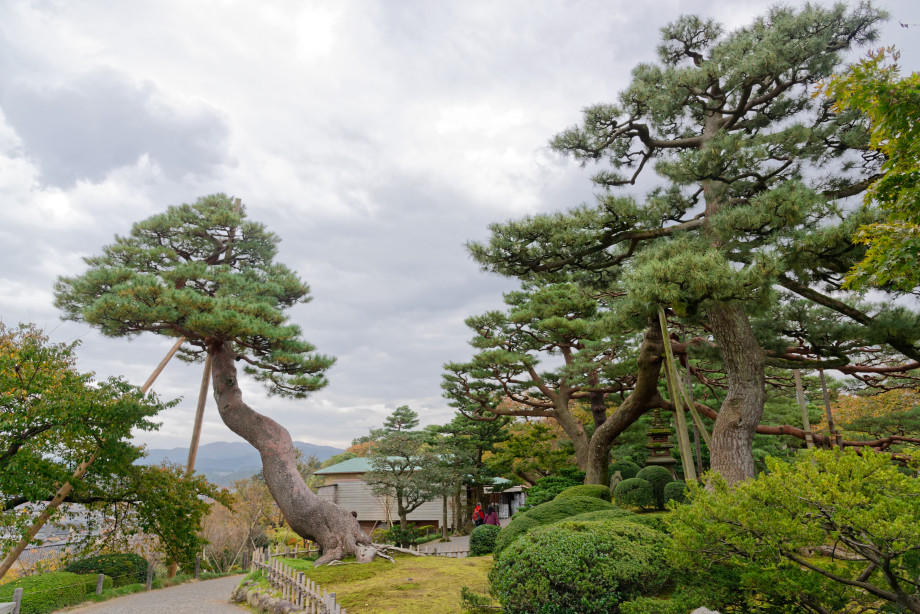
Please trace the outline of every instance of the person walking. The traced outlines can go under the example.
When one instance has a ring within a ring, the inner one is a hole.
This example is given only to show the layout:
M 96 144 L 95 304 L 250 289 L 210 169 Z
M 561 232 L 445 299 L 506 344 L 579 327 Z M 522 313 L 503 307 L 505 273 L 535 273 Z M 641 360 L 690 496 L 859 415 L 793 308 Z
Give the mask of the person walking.
M 481 504 L 477 503 L 472 515 L 472 519 L 474 523 L 474 526 L 478 527 L 484 523 L 485 517 L 482 509 Z
M 498 514 L 494 505 L 489 505 L 488 509 L 484 519 L 484 523 L 489 525 L 500 526 Z

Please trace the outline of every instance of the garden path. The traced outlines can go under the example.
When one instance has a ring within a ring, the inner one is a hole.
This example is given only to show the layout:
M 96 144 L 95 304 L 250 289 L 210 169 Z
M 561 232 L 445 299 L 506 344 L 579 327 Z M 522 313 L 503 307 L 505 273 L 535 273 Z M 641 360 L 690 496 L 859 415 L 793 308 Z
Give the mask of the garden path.
M 66 610 L 67 614 L 173 614 L 190 612 L 196 614 L 242 614 L 244 610 L 229 602 L 230 594 L 242 579 L 242 575 L 234 575 L 216 579 L 187 583 L 176 586 L 128 595 L 102 602 Z

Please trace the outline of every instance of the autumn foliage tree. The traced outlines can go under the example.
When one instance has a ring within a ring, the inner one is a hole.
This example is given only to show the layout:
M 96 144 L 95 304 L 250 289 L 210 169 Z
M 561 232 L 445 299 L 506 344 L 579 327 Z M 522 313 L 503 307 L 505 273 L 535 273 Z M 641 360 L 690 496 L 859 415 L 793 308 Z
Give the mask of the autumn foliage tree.
M 55 290 L 56 303 L 66 318 L 92 325 L 108 336 L 129 337 L 145 331 L 187 340 L 181 355 L 188 360 L 212 359 L 212 384 L 223 423 L 260 450 L 266 483 L 293 531 L 322 545 L 324 552 L 317 565 L 351 554 L 373 557 L 373 551 L 361 548 L 371 542 L 348 512 L 310 492 L 298 470 L 296 452 L 287 430 L 269 417 L 257 413 L 244 402 L 236 365 L 242 363 L 244 372 L 266 386 L 270 394 L 300 399 L 326 385 L 325 371 L 334 363 L 333 358 L 317 353 L 313 345 L 302 339 L 300 327 L 289 321 L 285 311 L 309 300 L 309 288 L 290 268 L 274 261 L 279 238 L 260 224 L 247 220 L 246 211 L 224 194 L 199 198 L 194 204 L 169 207 L 166 212 L 134 224 L 128 237 L 118 237 L 97 256 L 85 259 L 89 270 L 80 276 L 59 278 Z
M 164 402 L 117 377 L 101 381 L 76 369 L 76 344 L 53 343 L 35 326 L 9 327 L 0 322 L 0 520 L 6 529 L 0 536 L 0 548 L 5 554 L 26 532 L 45 503 L 51 500 L 66 481 L 75 487 L 66 500 L 89 508 L 86 549 L 110 548 L 141 532 L 159 537 L 159 548 L 187 567 L 203 544 L 198 532 L 198 521 L 210 507 L 205 497 L 222 499 L 222 494 L 201 476 L 187 474 L 176 467 L 134 465 L 144 455 L 143 448 L 132 443 L 132 430 L 155 430 L 155 414 L 174 404 Z M 94 455 L 96 459 L 81 481 L 71 480 L 75 467 Z M 60 508 L 51 519 L 67 523 L 68 510 Z M 108 519 L 106 526 L 99 526 L 100 519 Z

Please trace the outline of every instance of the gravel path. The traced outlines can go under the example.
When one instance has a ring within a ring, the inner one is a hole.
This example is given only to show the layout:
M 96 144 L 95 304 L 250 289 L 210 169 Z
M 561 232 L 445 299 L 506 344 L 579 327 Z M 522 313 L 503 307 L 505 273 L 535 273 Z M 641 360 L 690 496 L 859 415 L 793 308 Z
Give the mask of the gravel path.
M 67 614 L 179 614 L 183 613 L 206 614 L 242 614 L 244 610 L 228 602 L 233 588 L 239 584 L 244 576 L 234 575 L 216 579 L 197 582 L 191 582 L 177 586 L 129 595 L 90 605 L 67 610 Z

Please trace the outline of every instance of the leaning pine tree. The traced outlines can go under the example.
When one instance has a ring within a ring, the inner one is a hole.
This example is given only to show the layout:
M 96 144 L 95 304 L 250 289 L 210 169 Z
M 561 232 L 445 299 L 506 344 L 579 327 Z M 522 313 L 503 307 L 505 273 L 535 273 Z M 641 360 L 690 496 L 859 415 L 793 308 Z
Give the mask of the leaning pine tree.
M 284 265 L 273 262 L 279 238 L 262 225 L 246 219 L 245 211 L 222 194 L 200 198 L 195 204 L 176 206 L 134 225 L 128 237 L 119 237 L 98 256 L 85 259 L 90 269 L 80 277 L 60 278 L 55 287 L 56 304 L 67 319 L 85 322 L 116 338 L 146 331 L 187 340 L 180 355 L 191 362 L 211 355 L 213 385 L 221 418 L 228 427 L 260 451 L 266 484 L 293 531 L 320 544 L 324 550 L 317 566 L 353 554 L 365 562 L 376 554 L 369 537 L 347 511 L 311 493 L 298 470 L 296 452 L 288 431 L 272 419 L 256 412 L 243 401 L 235 362 L 242 362 L 246 373 L 266 385 L 270 393 L 299 399 L 327 384 L 324 373 L 335 359 L 315 352 L 315 347 L 302 339 L 299 326 L 289 322 L 284 310 L 309 300 L 309 287 Z

